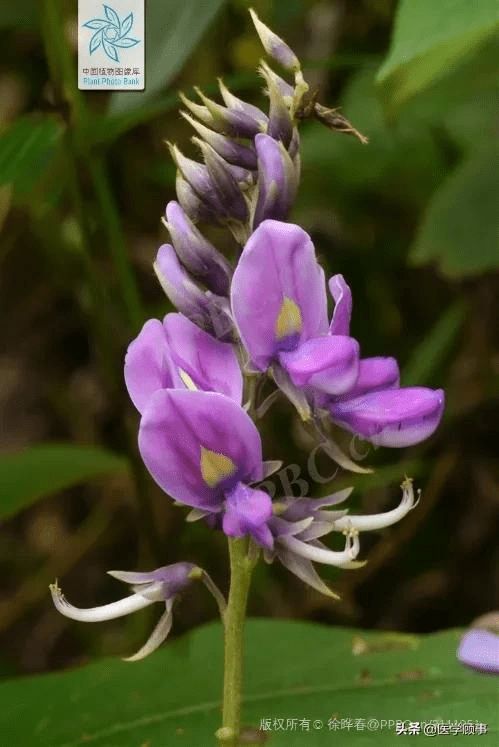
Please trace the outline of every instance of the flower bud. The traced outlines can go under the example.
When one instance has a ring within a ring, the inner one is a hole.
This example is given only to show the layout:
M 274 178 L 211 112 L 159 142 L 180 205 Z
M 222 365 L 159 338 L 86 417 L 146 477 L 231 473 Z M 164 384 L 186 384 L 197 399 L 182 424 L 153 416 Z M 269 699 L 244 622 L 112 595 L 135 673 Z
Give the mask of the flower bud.
M 204 140 L 223 158 L 229 163 L 248 169 L 256 169 L 257 163 L 255 150 L 213 130 L 198 122 L 185 112 L 181 111 L 180 114 L 187 120 L 200 136 Z
M 278 62 L 285 68 L 291 71 L 296 71 L 300 69 L 300 63 L 296 55 L 287 44 L 260 20 L 254 10 L 250 9 L 250 13 L 257 32 L 259 36 L 264 48 L 268 55 Z
M 268 122 L 268 116 L 257 107 L 244 101 L 236 96 L 228 89 L 219 77 L 218 82 L 220 91 L 225 104 L 230 109 L 242 112 L 260 124 L 262 131 L 264 131 Z
M 286 104 L 290 106 L 292 104 L 294 95 L 294 89 L 292 85 L 286 82 L 283 78 L 273 71 L 265 61 L 261 60 L 258 70 L 259 74 L 267 81 L 267 76 L 273 80 L 280 92 L 284 98 Z M 264 91 L 269 95 L 268 94 L 268 90 Z
M 179 96 L 182 102 L 190 112 L 200 120 L 206 125 L 210 127 L 214 127 L 214 121 L 212 116 L 210 112 L 207 107 L 196 103 L 187 98 L 183 93 L 179 93 Z
M 217 219 L 216 215 L 200 198 L 183 176 L 179 169 L 176 176 L 176 191 L 178 201 L 187 215 L 188 215 L 193 222 L 202 221 L 209 223 L 216 223 Z
M 226 216 L 234 219 L 243 223 L 248 219 L 248 208 L 245 200 L 236 180 L 229 169 L 226 163 L 216 151 L 207 143 L 197 138 L 192 139 L 201 149 L 210 178 L 214 189 L 216 202 L 223 205 L 223 210 Z
M 245 111 L 228 108 L 219 104 L 205 95 L 200 89 L 196 87 L 196 92 L 203 102 L 211 115 L 213 120 L 212 126 L 219 131 L 232 136 L 252 138 L 261 130 L 261 122 L 253 117 L 248 115 Z
M 253 231 L 264 219 L 271 218 L 283 221 L 287 216 L 295 198 L 298 184 L 293 163 L 283 144 L 264 134 L 258 134 L 255 139 L 255 144 L 258 156 L 258 194 L 253 221 Z
M 175 251 L 184 266 L 195 278 L 199 278 L 210 290 L 219 295 L 227 295 L 230 287 L 230 266 L 223 256 L 201 233 L 194 225 L 178 203 L 170 200 L 166 208 L 166 227 L 168 228 Z
M 155 272 L 164 291 L 173 305 L 183 314 L 199 326 L 211 332 L 211 317 L 209 307 L 209 300 L 206 295 L 191 279 L 180 263 L 172 246 L 164 243 L 159 249 L 154 265 Z
M 293 121 L 290 112 L 283 95 L 273 77 L 269 73 L 267 68 L 262 67 L 261 72 L 267 84 L 267 92 L 270 100 L 269 113 L 269 121 L 267 131 L 268 135 L 277 140 L 281 140 L 287 149 L 291 141 L 293 133 Z

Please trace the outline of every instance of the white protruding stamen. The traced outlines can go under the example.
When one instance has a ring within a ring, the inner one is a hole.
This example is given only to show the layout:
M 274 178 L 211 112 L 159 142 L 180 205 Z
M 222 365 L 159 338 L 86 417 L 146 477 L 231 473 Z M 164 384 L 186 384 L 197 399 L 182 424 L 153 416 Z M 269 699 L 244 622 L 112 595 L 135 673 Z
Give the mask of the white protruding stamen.
M 60 613 L 67 617 L 78 621 L 87 622 L 99 622 L 119 618 L 125 616 L 148 606 L 159 600 L 149 598 L 137 593 L 115 602 L 97 607 L 89 608 L 78 608 L 70 604 L 66 599 L 57 585 L 55 584 L 50 586 L 53 601 L 56 608 Z M 162 586 L 159 582 L 158 587 L 158 593 Z M 156 585 L 152 584 L 150 588 Z
M 408 481 L 403 484 L 403 494 L 402 499 L 398 507 L 390 511 L 378 514 L 358 516 L 352 515 L 348 515 L 336 520 L 332 525 L 332 531 L 343 531 L 356 530 L 361 532 L 381 529 L 390 526 L 403 518 L 415 505 L 413 488 L 411 483 Z
M 360 549 L 358 534 L 354 534 L 348 533 L 344 551 L 334 551 L 321 547 L 314 546 L 291 536 L 283 536 L 279 540 L 287 549 L 294 553 L 311 561 L 334 566 L 341 567 L 349 563 L 357 557 Z

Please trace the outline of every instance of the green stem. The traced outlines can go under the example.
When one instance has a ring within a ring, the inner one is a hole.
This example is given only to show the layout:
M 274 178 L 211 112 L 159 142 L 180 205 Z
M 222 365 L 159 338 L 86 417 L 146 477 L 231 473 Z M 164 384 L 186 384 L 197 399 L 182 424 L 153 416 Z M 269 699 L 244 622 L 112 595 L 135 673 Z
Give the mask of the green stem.
M 239 743 L 242 691 L 243 668 L 244 628 L 248 595 L 254 563 L 248 556 L 248 541 L 246 537 L 241 539 L 229 539 L 230 568 L 231 572 L 230 588 L 227 608 L 224 615 L 225 635 L 224 668 L 223 713 L 222 727 L 217 731 L 216 735 L 222 747 L 238 747 Z

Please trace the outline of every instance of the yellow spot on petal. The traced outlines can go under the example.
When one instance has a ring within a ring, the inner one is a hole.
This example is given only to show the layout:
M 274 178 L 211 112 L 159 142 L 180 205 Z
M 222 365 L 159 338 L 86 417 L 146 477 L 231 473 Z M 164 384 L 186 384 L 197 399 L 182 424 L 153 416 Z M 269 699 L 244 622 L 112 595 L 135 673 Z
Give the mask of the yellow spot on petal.
M 278 315 L 275 328 L 277 338 L 282 339 L 296 333 L 300 333 L 302 328 L 302 318 L 300 309 L 294 301 L 288 297 L 285 297 Z
M 178 368 L 179 375 L 186 388 L 193 391 L 197 391 L 198 388 L 189 374 L 181 368 Z
M 202 476 L 206 484 L 210 487 L 214 487 L 219 483 L 233 474 L 237 468 L 233 461 L 228 457 L 222 454 L 212 451 L 201 446 L 201 453 L 200 466 Z

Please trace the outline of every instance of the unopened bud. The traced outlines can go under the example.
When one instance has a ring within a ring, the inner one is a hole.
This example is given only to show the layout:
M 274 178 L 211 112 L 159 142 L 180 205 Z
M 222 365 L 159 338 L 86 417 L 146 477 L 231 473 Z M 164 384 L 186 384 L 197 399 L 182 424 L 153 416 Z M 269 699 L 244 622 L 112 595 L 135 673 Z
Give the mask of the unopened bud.
M 282 143 L 265 134 L 259 134 L 254 138 L 258 156 L 258 193 L 253 222 L 253 230 L 264 220 L 270 218 L 278 220 L 285 220 L 293 204 L 296 194 L 298 184 L 294 165 L 292 160 Z
M 300 63 L 297 57 L 290 47 L 276 34 L 260 20 L 254 10 L 250 9 L 250 13 L 257 32 L 267 54 L 288 70 L 295 71 L 300 70 Z

